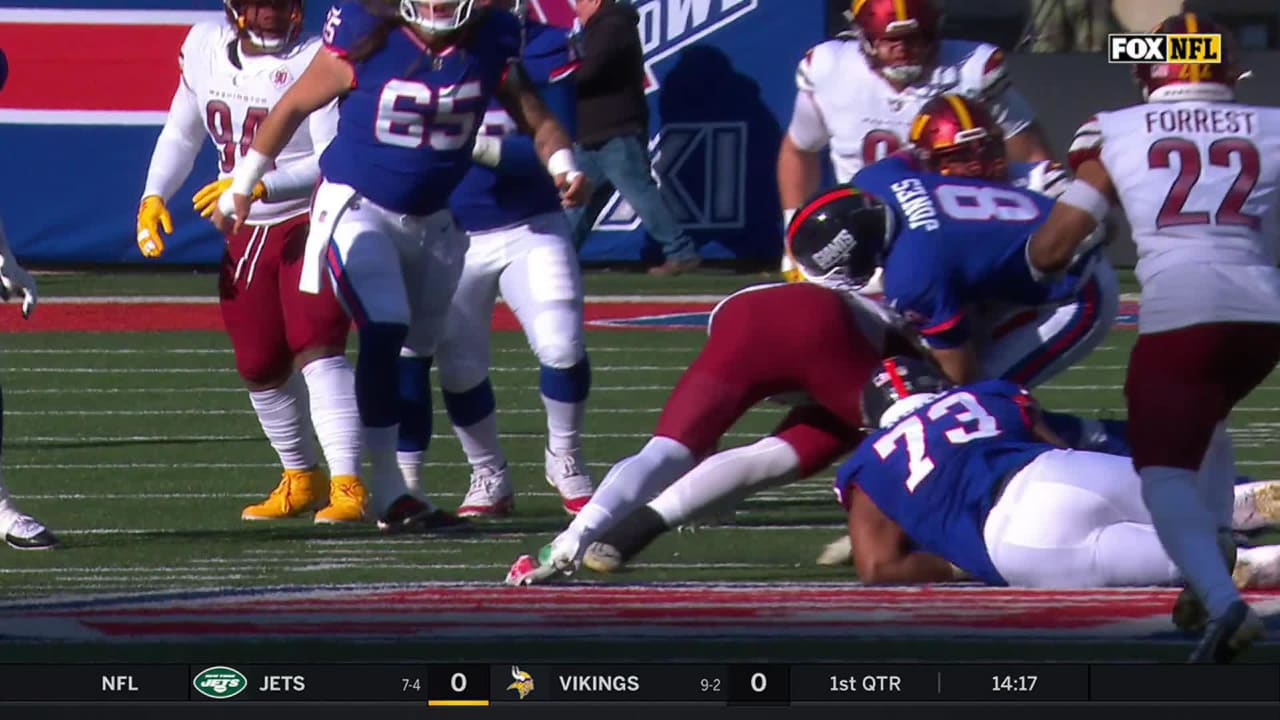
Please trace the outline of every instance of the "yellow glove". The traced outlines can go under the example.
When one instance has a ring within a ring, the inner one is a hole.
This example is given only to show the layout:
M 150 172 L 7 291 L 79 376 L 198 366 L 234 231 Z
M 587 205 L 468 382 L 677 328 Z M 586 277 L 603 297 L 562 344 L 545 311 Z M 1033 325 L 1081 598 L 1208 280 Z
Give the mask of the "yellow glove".
M 208 184 L 199 190 L 192 198 L 194 210 L 205 218 L 211 217 L 216 206 L 219 198 L 231 185 L 232 179 L 228 177 Z M 251 197 L 251 201 L 265 200 L 267 192 L 264 184 L 260 181 L 254 186 Z
M 139 248 L 144 257 L 151 258 L 158 258 L 164 252 L 164 239 L 160 231 L 161 226 L 165 234 L 173 233 L 172 219 L 162 198 L 155 195 L 144 197 L 139 208 L 137 219 L 137 233 L 136 240 Z
M 790 283 L 799 282 L 803 282 L 804 278 L 799 268 L 790 254 L 784 251 L 780 270 L 785 281 Z

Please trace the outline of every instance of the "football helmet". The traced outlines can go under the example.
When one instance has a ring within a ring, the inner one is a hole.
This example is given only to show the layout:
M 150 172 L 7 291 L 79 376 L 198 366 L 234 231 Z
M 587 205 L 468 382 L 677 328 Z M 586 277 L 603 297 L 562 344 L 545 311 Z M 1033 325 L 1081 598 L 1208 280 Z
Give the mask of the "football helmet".
M 406 21 L 431 34 L 441 34 L 453 32 L 462 28 L 471 18 L 474 0 L 400 0 L 400 15 Z
M 282 50 L 292 45 L 301 35 L 303 28 L 304 0 L 223 0 L 224 8 L 228 20 L 237 30 L 240 36 L 262 50 L 270 53 Z M 257 9 L 251 22 L 246 10 L 249 5 Z M 271 11 L 264 20 L 263 8 L 267 8 Z
M 908 137 L 926 170 L 948 175 L 1002 179 L 1007 178 L 1007 163 L 1003 130 L 979 102 L 953 94 L 943 94 L 927 102 L 913 121 Z
M 905 85 L 917 81 L 934 61 L 940 44 L 941 15 L 931 0 L 853 0 L 851 25 L 861 39 L 863 51 L 872 67 L 892 82 Z M 882 41 L 902 40 L 900 47 L 882 55 L 877 45 Z
M 881 264 L 895 231 L 892 213 L 877 199 L 849 186 L 844 186 L 820 194 L 799 209 L 788 226 L 786 236 L 786 250 L 806 280 L 837 289 L 855 291 L 865 286 Z
M 903 356 L 894 356 L 884 360 L 874 371 L 864 386 L 861 399 L 861 410 L 864 423 L 872 427 L 887 428 L 932 400 L 951 386 L 940 371 L 924 360 Z
M 1222 62 L 1214 64 L 1148 63 L 1135 64 L 1133 70 L 1135 78 L 1142 89 L 1144 100 L 1153 101 L 1197 100 L 1204 101 L 1228 101 L 1234 99 L 1234 85 L 1244 74 L 1239 64 L 1239 53 L 1231 33 L 1224 27 L 1194 13 L 1184 13 L 1166 18 L 1151 32 L 1179 34 L 1217 33 L 1222 35 Z

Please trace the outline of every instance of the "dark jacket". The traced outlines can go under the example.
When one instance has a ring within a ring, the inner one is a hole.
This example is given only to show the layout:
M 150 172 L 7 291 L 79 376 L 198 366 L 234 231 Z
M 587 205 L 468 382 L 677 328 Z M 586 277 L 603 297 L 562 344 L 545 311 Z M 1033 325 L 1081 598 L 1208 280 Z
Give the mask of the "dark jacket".
M 649 116 L 644 87 L 645 73 L 637 12 L 631 5 L 612 2 L 602 6 L 583 28 L 581 63 L 574 74 L 577 94 L 577 142 L 589 148 L 597 147 L 616 137 L 625 136 L 647 137 Z

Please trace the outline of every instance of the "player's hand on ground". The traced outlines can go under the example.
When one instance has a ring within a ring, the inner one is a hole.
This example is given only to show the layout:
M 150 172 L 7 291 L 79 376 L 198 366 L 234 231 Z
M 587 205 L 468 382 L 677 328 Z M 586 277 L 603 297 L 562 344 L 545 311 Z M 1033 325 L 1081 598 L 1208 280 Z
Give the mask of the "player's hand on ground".
M 555 175 L 555 182 L 560 192 L 562 205 L 567 208 L 583 206 L 589 201 L 591 189 L 589 182 L 583 173 L 577 171 Z
M 192 198 L 194 210 L 205 218 L 211 218 L 217 208 L 219 197 L 230 188 L 232 180 L 228 177 L 214 181 L 201 188 Z M 260 200 L 266 198 L 266 187 L 261 181 L 253 188 L 252 200 Z
M 36 281 L 25 269 L 21 267 L 9 252 L 0 253 L 0 299 L 7 301 L 16 293 L 20 293 L 22 297 L 22 312 L 24 319 L 29 318 L 35 307 L 38 299 Z
M 137 218 L 137 232 L 136 241 L 143 256 L 149 258 L 158 258 L 164 252 L 164 239 L 161 233 L 161 227 L 166 234 L 172 234 L 173 230 L 172 219 L 162 198 L 155 195 L 144 197 L 140 205 Z

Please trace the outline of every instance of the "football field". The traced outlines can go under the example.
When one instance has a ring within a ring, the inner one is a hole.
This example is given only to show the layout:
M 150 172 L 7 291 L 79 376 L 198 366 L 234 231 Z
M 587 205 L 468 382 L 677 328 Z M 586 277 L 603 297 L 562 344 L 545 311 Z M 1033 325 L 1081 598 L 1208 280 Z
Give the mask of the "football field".
M 3 308 L 4 478 L 22 507 L 57 531 L 66 547 L 51 553 L 0 551 L 0 659 L 250 657 L 257 659 L 496 658 L 515 652 L 572 657 L 740 656 L 827 659 L 892 653 L 895 657 L 1174 658 L 1188 648 L 1167 624 L 1168 590 L 1143 589 L 1109 593 L 1023 593 L 974 589 L 860 589 L 850 569 L 816 566 L 818 550 L 841 532 L 843 519 L 830 488 L 831 474 L 754 497 L 738 508 L 736 524 L 671 534 L 654 545 L 627 573 L 606 577 L 584 571 L 571 583 L 546 589 L 507 588 L 500 583 L 515 556 L 533 552 L 568 522 L 555 493 L 541 477 L 544 434 L 536 363 L 518 330 L 496 332 L 493 375 L 502 437 L 517 492 L 516 514 L 511 519 L 479 522 L 476 533 L 454 538 L 382 537 L 374 527 L 316 527 L 307 520 L 245 524 L 239 510 L 272 490 L 280 473 L 235 373 L 230 345 L 219 328 L 211 275 L 57 275 L 41 278 L 43 304 L 24 328 L 14 307 Z M 591 274 L 588 345 L 594 372 L 584 449 L 597 482 L 613 462 L 635 451 L 647 439 L 669 390 L 704 342 L 705 313 L 719 296 L 762 279 L 752 275 L 706 275 L 666 282 L 629 274 Z M 1069 370 L 1036 394 L 1046 407 L 1093 416 L 1123 417 L 1123 371 L 1135 331 L 1118 326 L 1085 365 Z M 1259 478 L 1276 477 L 1280 385 L 1273 377 L 1238 409 L 1231 425 L 1241 472 Z M 436 397 L 435 434 L 423 482 L 434 499 L 452 509 L 466 491 L 469 472 Z M 746 443 L 771 429 L 784 410 L 761 406 L 735 426 L 723 446 Z M 1273 627 L 1280 618 L 1280 596 L 1260 595 Z M 1276 647 L 1262 646 L 1252 657 L 1276 659 Z

